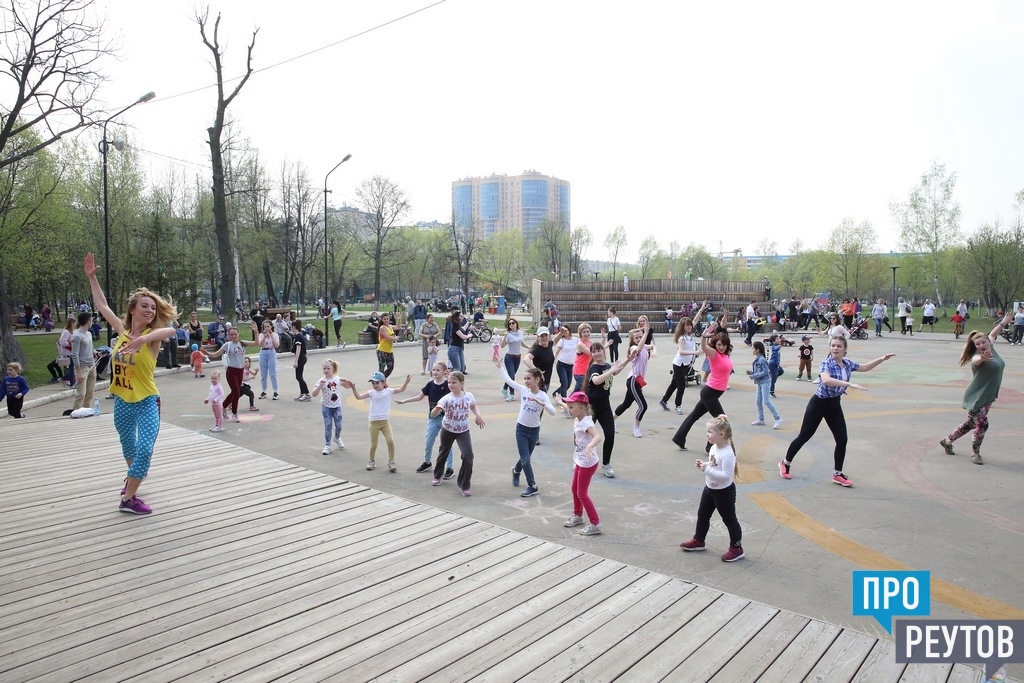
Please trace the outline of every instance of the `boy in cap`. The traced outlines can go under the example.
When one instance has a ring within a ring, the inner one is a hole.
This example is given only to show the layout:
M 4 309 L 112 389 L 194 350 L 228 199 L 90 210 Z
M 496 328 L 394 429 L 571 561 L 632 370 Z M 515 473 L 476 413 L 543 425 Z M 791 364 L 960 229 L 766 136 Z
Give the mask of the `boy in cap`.
M 801 345 L 799 348 L 799 363 L 797 381 L 801 381 L 801 377 L 805 370 L 807 374 L 807 380 L 812 382 L 811 367 L 813 356 L 813 347 L 811 344 L 811 337 L 808 335 L 803 335 L 801 339 Z

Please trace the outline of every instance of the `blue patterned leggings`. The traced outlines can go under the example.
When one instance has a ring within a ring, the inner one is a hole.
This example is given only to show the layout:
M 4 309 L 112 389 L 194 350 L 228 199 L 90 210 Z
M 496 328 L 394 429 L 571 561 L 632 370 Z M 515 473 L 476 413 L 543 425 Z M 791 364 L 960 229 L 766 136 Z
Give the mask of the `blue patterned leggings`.
M 153 395 L 135 403 L 125 401 L 119 397 L 115 397 L 114 410 L 114 424 L 119 436 L 124 459 L 129 463 L 127 476 L 141 480 L 147 476 L 155 443 L 160 428 L 160 404 L 158 395 Z

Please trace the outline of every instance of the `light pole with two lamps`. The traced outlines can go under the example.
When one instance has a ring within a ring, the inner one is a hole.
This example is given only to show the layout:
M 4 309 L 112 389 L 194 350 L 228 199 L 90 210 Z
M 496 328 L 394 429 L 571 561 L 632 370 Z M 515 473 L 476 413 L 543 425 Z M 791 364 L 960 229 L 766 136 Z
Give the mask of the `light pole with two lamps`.
M 324 184 L 324 254 L 325 258 L 324 269 L 325 290 L 324 307 L 326 309 L 330 294 L 330 289 L 328 277 L 328 194 L 329 192 L 327 184 L 329 176 L 341 165 L 351 159 L 352 154 L 348 154 L 339 162 L 326 174 Z M 327 319 L 325 315 L 324 322 L 324 340 L 325 346 L 329 341 L 329 329 Z
M 119 139 L 112 141 L 107 140 L 107 126 L 114 119 L 135 106 L 152 100 L 155 96 L 154 92 L 150 91 L 131 104 L 125 107 L 108 118 L 103 122 L 102 139 L 99 146 L 102 156 L 103 186 L 104 245 L 105 259 L 105 293 L 111 300 L 107 302 L 113 304 L 110 281 L 110 267 L 109 250 L 110 246 L 109 227 L 108 178 L 108 148 L 111 143 L 119 152 L 124 146 L 124 141 Z M 108 320 L 107 325 L 107 347 L 111 346 L 112 336 L 112 329 Z M 116 311 L 116 307 L 112 306 L 112 310 Z

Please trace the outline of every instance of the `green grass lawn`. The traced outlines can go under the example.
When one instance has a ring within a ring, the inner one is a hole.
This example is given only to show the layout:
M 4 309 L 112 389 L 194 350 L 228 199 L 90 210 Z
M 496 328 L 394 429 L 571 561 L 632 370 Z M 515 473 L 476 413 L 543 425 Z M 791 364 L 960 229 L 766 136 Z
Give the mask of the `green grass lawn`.
M 36 332 L 23 335 L 16 335 L 15 339 L 21 347 L 26 357 L 26 366 L 22 373 L 26 378 L 30 387 L 36 387 L 47 383 L 51 377 L 46 367 L 57 355 L 57 342 L 59 338 L 59 332 Z

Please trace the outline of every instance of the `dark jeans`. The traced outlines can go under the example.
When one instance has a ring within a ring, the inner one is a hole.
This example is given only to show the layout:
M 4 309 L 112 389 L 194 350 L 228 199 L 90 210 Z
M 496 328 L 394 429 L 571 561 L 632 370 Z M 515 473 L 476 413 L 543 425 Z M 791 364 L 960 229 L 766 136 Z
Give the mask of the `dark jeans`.
M 506 354 L 503 360 L 504 366 L 510 378 L 515 379 L 521 362 L 521 355 Z M 514 395 L 514 390 L 508 384 L 504 384 L 503 388 Z
M 775 394 L 776 383 L 777 379 L 781 372 L 781 366 L 778 364 L 769 363 L 769 369 L 771 378 L 770 385 L 770 393 Z
M 246 384 L 242 384 L 240 388 L 240 396 L 247 396 L 249 400 L 250 408 L 254 407 L 254 403 L 255 397 L 250 385 Z
M 616 363 L 619 357 L 618 348 L 621 342 L 621 338 L 619 333 L 617 330 L 608 332 L 607 336 L 608 342 L 608 354 L 609 362 Z
M 7 407 L 9 415 L 15 418 L 20 418 L 24 417 L 22 410 L 24 401 L 24 397 L 18 398 L 11 396 L 7 396 Z
M 434 468 L 434 479 L 440 479 L 444 473 L 448 456 L 454 443 L 458 443 L 462 461 L 457 478 L 457 483 L 460 489 L 465 490 L 470 489 L 474 455 L 469 431 L 458 433 L 454 433 L 442 428 L 440 435 L 439 453 Z
M 515 472 L 521 472 L 525 474 L 528 486 L 535 486 L 536 482 L 531 462 L 532 453 L 539 439 L 540 427 L 527 427 L 521 424 L 517 423 L 516 428 L 516 442 L 519 454 L 519 458 L 514 467 Z
M 807 405 L 799 434 L 789 446 L 785 457 L 786 463 L 791 463 L 793 459 L 802 446 L 812 437 L 823 419 L 830 429 L 835 439 L 834 464 L 835 471 L 842 472 L 848 439 L 847 429 L 841 403 L 840 397 L 830 398 L 821 398 L 815 395 L 811 397 Z
M 672 379 L 662 399 L 662 401 L 667 403 L 674 391 L 675 394 L 674 405 L 680 408 L 686 385 L 686 379 L 693 365 L 673 365 L 671 369 Z
M 572 373 L 573 365 L 568 363 L 556 361 L 556 369 L 560 382 L 560 387 L 554 392 L 565 398 L 568 394 L 568 390 L 572 385 L 573 377 Z
M 677 430 L 672 440 L 681 448 L 685 447 L 686 438 L 694 423 L 703 416 L 710 413 L 712 417 L 717 417 L 725 412 L 719 399 L 725 392 L 713 389 L 705 384 L 701 388 L 699 401 Z M 710 450 L 710 442 L 705 447 L 706 452 Z
M 700 541 L 704 541 L 709 530 L 711 517 L 716 508 L 729 532 L 730 546 L 740 546 L 742 539 L 742 531 L 736 515 L 736 487 L 734 483 L 723 489 L 712 489 L 706 486 L 704 487 L 698 509 L 694 537 Z

